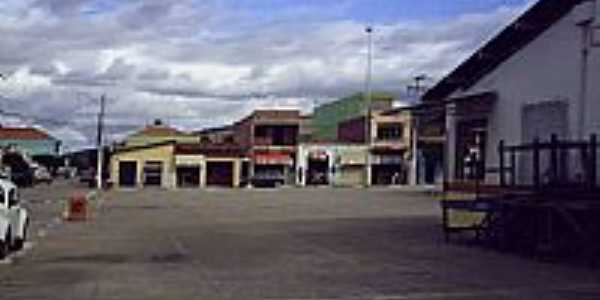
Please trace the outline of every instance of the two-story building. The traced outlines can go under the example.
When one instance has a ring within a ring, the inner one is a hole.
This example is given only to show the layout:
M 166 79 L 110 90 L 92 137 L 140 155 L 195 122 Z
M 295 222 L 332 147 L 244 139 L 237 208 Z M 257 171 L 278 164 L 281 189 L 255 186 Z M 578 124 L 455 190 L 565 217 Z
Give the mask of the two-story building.
M 298 141 L 302 119 L 299 110 L 256 110 L 252 114 L 240 121 L 234 124 L 234 142 L 244 149 L 248 149 L 248 156 L 250 159 L 250 168 L 249 166 L 250 177 L 254 178 L 281 180 L 286 184 L 293 184 L 295 181 L 295 164 L 296 148 Z
M 410 173 L 410 161 L 412 158 L 412 125 L 413 123 L 411 111 L 402 109 L 393 109 L 395 110 L 375 111 L 371 114 L 369 130 L 370 134 L 369 138 L 365 138 L 367 130 L 365 117 L 363 116 L 346 120 L 338 124 L 338 141 L 345 143 L 364 144 L 368 145 L 368 154 L 364 171 L 367 185 L 388 185 L 407 184 Z

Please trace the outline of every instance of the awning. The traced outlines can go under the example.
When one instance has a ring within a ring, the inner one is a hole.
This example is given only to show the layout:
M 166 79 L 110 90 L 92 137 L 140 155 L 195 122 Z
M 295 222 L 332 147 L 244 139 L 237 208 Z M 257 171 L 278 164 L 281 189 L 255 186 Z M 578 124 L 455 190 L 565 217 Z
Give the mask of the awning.
M 446 102 L 454 104 L 454 109 L 448 113 L 464 119 L 471 119 L 476 118 L 487 117 L 492 110 L 494 105 L 498 98 L 497 93 L 493 92 L 483 92 L 485 93 L 472 94 L 450 99 Z
M 375 155 L 373 158 L 372 164 L 377 165 L 400 165 L 405 163 L 404 157 L 402 155 L 386 154 L 384 155 Z
M 293 160 L 290 154 L 274 152 L 272 153 L 258 153 L 253 156 L 254 164 L 259 165 L 293 165 Z
M 315 151 L 310 151 L 308 155 L 311 160 L 327 160 L 329 157 L 326 151 L 322 150 L 313 150 Z

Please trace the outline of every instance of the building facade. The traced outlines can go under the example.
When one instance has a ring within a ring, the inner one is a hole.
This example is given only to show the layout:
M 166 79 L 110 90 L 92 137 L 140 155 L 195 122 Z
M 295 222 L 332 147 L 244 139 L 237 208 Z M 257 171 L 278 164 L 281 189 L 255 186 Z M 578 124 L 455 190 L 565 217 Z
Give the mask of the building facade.
M 282 180 L 286 184 L 293 184 L 295 181 L 295 167 L 296 147 L 298 143 L 302 119 L 298 110 L 256 110 L 249 116 L 234 124 L 234 142 L 242 148 L 247 149 L 247 154 L 250 159 L 249 176 L 255 178 Z
M 338 186 L 365 186 L 365 170 L 368 152 L 366 145 L 333 143 L 303 143 L 298 146 L 296 170 L 296 184 L 299 186 L 317 186 L 321 185 Z
M 161 143 L 123 148 L 118 150 L 112 154 L 110 163 L 111 175 L 111 180 L 116 187 L 126 188 L 157 187 L 170 189 L 179 188 L 231 187 L 239 187 L 243 184 L 245 174 L 247 174 L 248 162 L 240 148 L 233 145 L 223 145 L 183 144 L 171 141 Z
M 367 162 L 364 167 L 366 185 L 389 185 L 408 184 L 410 173 L 415 170 L 410 168 L 413 155 L 413 118 L 410 110 L 398 109 L 383 111 L 374 111 L 371 116 L 369 129 L 370 133 L 369 138 L 365 138 L 367 131 L 365 116 L 361 116 L 343 121 L 338 125 L 338 141 L 345 143 L 368 145 L 368 153 Z
M 57 156 L 61 154 L 61 141 L 51 136 L 41 129 L 28 127 L 26 128 L 10 127 L 0 127 L 0 147 L 5 148 L 13 148 L 21 152 L 30 157 L 37 156 Z
M 344 121 L 366 115 L 367 109 L 367 98 L 362 92 L 354 95 L 321 105 L 315 108 L 313 113 L 312 120 L 313 129 L 312 138 L 316 141 L 325 141 L 329 142 L 337 140 L 338 129 L 338 125 Z M 383 93 L 373 93 L 371 97 L 371 107 L 373 111 L 380 111 L 392 109 L 394 99 L 393 96 Z
M 600 32 L 597 28 L 600 23 L 597 12 L 600 6 L 592 1 L 567 0 L 563 1 L 542 0 L 538 2 L 430 90 L 424 97 L 426 103 L 444 105 L 447 137 L 447 153 L 446 176 L 449 181 L 480 179 L 497 184 L 500 157 L 497 149 L 501 140 L 510 145 L 531 143 L 536 139 L 547 142 L 553 134 L 560 139 L 582 140 L 594 133 L 600 133 L 600 103 L 596 98 L 600 93 L 600 85 L 596 84 L 600 79 Z M 531 177 L 531 158 L 520 154 L 516 159 L 515 176 L 523 179 Z M 571 180 L 575 179 L 585 163 L 574 154 L 564 158 L 569 161 Z M 546 158 L 542 158 L 543 165 Z

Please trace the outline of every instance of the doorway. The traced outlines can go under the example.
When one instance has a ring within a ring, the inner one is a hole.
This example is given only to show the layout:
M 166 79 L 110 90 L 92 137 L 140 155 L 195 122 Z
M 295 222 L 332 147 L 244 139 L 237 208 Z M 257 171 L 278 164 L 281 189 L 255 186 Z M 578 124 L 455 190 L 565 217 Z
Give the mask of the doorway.
M 216 186 L 233 187 L 233 162 L 206 162 L 206 173 L 207 180 L 206 184 L 209 186 Z
M 119 164 L 119 186 L 124 187 L 135 187 L 137 183 L 136 177 L 137 173 L 137 162 L 133 161 L 120 161 Z
M 196 188 L 200 186 L 200 174 L 201 170 L 200 166 L 178 166 L 176 171 L 177 181 L 177 186 L 183 188 Z
M 306 181 L 308 185 L 329 185 L 329 156 L 326 154 L 320 154 L 318 155 L 310 155 L 308 159 L 307 170 L 307 174 Z

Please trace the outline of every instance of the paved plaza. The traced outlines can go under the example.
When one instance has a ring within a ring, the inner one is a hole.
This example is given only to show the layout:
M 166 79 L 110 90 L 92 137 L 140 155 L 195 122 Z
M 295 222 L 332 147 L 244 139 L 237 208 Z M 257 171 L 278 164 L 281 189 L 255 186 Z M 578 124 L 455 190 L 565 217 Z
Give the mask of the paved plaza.
M 0 299 L 379 299 L 598 299 L 600 295 L 600 273 L 592 268 L 545 263 L 511 254 L 504 254 L 461 243 L 445 243 L 441 234 L 438 203 L 429 195 L 394 189 L 287 189 L 273 190 L 175 190 L 109 191 L 102 196 L 102 202 L 94 201 L 92 219 L 82 223 L 61 223 L 47 229 L 47 234 L 34 237 L 27 252 L 0 266 Z M 60 211 L 58 204 L 31 206 L 33 215 L 47 220 Z M 53 189 L 42 187 L 22 192 L 24 197 L 41 193 L 56 200 L 68 194 L 68 183 L 52 198 Z M 34 232 L 44 225 L 36 225 Z

